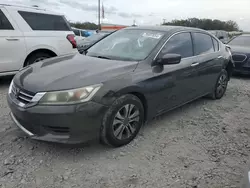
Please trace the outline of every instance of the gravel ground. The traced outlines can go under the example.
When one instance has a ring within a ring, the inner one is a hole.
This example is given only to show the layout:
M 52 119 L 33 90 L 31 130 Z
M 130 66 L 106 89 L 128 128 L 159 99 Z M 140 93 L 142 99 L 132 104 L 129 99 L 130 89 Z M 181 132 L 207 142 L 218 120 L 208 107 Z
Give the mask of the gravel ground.
M 77 187 L 90 188 L 139 187 L 146 188 L 171 187 L 200 188 L 210 187 L 214 188 L 231 187 L 238 187 L 244 171 L 248 167 L 250 147 L 250 129 L 249 125 L 250 119 L 249 112 L 250 78 L 233 78 L 230 83 L 226 95 L 222 100 L 216 101 L 201 99 L 157 118 L 146 125 L 136 139 L 127 146 L 115 149 L 100 145 L 96 142 L 83 145 L 72 146 L 48 143 L 31 140 L 18 130 L 9 117 L 9 109 L 6 102 L 6 96 L 8 85 L 10 81 L 5 79 L 0 81 L 0 104 L 1 108 L 0 119 L 0 188 L 39 187 L 64 188 Z

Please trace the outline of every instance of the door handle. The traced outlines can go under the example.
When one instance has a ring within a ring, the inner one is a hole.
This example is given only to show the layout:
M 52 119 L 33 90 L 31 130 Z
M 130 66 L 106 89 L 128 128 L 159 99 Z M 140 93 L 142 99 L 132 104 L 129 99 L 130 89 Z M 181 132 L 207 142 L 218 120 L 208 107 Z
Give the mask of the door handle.
M 222 56 L 218 56 L 218 59 L 224 58 Z
M 199 65 L 199 63 L 197 61 L 196 63 L 192 63 L 191 66 L 192 67 Z
M 7 41 L 19 41 L 19 39 L 15 38 L 6 38 Z

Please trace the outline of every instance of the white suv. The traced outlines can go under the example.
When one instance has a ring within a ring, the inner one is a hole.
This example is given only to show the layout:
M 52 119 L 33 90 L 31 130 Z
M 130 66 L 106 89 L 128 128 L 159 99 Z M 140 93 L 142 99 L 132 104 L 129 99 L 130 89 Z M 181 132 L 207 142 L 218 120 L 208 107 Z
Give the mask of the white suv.
M 34 7 L 27 7 L 12 5 L 0 4 L 0 76 L 14 74 L 23 67 L 47 58 L 70 54 L 77 53 L 77 45 L 74 38 L 75 36 L 64 16 L 45 10 Z

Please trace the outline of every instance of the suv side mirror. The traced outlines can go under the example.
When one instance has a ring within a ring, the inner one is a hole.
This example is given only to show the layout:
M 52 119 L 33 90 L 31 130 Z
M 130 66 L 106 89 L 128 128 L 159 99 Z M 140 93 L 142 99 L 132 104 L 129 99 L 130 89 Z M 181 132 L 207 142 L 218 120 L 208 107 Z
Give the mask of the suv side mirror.
M 163 55 L 160 59 L 159 57 L 154 64 L 155 65 L 159 64 L 162 65 L 178 64 L 179 64 L 181 60 L 181 55 L 172 53 L 167 54 Z

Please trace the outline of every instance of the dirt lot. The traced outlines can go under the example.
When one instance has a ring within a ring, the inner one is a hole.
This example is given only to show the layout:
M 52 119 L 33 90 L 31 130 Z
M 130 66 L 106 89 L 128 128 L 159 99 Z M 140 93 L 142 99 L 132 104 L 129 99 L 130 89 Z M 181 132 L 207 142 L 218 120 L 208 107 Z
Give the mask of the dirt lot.
M 0 104 L 1 108 L 0 117 L 0 188 L 19 187 L 40 188 L 44 187 L 63 188 L 75 187 L 92 188 L 136 187 L 149 188 L 184 187 L 201 188 L 210 187 L 214 188 L 231 187 L 238 187 L 244 171 L 248 167 L 250 150 L 250 118 L 249 114 L 250 106 L 249 100 L 250 92 L 250 78 L 233 78 L 230 83 L 225 97 L 217 102 L 206 99 L 201 99 L 162 116 L 148 123 L 141 131 L 140 135 L 130 145 L 116 149 L 105 147 L 95 142 L 78 146 L 69 146 L 47 143 L 31 140 L 15 127 L 9 116 L 9 109 L 6 102 L 6 96 L 8 85 L 10 81 L 5 79 L 0 81 Z

